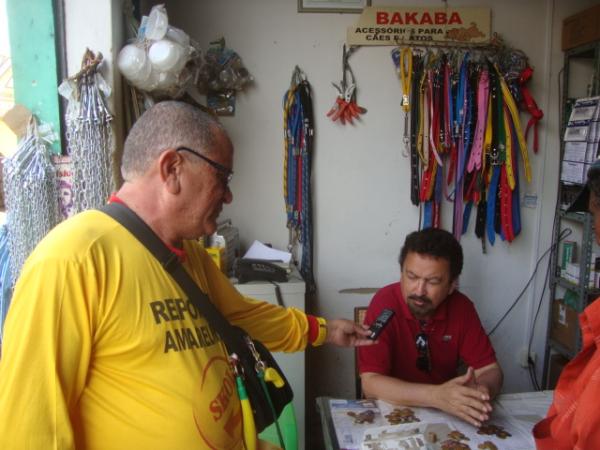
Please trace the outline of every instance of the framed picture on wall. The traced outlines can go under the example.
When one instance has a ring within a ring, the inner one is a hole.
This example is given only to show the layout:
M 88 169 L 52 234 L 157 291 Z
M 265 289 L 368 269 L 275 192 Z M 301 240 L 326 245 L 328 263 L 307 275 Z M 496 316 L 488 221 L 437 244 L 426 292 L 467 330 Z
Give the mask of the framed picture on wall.
M 298 12 L 326 12 L 349 13 L 361 13 L 364 7 L 371 5 L 371 0 L 298 0 Z

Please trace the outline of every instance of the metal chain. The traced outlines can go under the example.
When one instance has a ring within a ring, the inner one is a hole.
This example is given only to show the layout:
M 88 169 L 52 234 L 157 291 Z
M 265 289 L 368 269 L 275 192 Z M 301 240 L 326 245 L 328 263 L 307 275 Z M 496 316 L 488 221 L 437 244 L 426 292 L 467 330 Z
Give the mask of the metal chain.
M 60 221 L 60 214 L 58 206 L 58 196 L 55 169 L 51 162 L 45 143 L 38 133 L 37 127 L 33 124 L 29 129 L 26 138 L 20 143 L 16 153 L 5 161 L 3 170 L 5 195 L 7 211 L 7 221 L 10 257 L 11 261 L 11 278 L 14 285 L 24 262 L 38 242 Z
M 112 170 L 113 140 L 111 122 L 113 118 L 105 102 L 104 93 L 108 89 L 101 89 L 105 84 L 97 69 L 98 65 L 84 72 L 75 79 L 77 97 L 70 100 L 79 104 L 69 106 L 70 115 L 67 115 L 67 151 L 72 157 L 74 206 L 75 212 L 80 212 L 88 209 L 100 207 L 104 204 L 114 188 L 114 183 Z

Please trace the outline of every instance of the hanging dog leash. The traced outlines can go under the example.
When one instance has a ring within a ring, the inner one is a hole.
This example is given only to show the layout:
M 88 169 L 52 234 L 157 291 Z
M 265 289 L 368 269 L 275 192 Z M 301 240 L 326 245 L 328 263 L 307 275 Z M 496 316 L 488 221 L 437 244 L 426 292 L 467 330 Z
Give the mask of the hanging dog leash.
M 289 231 L 289 239 L 288 248 L 297 262 L 296 251 L 299 243 L 301 248 L 300 270 L 307 287 L 307 291 L 312 292 L 315 288 L 313 265 L 312 203 L 311 180 L 314 125 L 314 119 L 312 106 L 311 87 L 303 71 L 296 66 L 292 79 L 291 86 L 284 96 L 283 108 L 284 124 L 284 196 L 286 205 L 287 223 Z
M 404 113 L 404 127 L 403 140 L 404 148 L 402 153 L 405 157 L 409 156 L 410 148 L 410 139 L 409 120 L 411 109 L 411 90 L 413 70 L 413 59 L 412 50 L 408 47 L 401 48 L 403 49 L 397 48 L 393 49 L 391 55 L 399 77 L 401 82 L 402 94 L 401 106 Z

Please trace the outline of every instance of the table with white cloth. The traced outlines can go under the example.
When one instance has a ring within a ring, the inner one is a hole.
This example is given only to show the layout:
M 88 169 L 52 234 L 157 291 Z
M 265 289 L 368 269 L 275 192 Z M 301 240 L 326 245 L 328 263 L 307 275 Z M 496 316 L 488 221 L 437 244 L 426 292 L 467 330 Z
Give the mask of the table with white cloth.
M 531 431 L 536 422 L 545 416 L 552 400 L 553 391 L 501 394 L 494 400 L 492 415 L 483 428 L 476 427 L 456 417 L 432 408 L 399 406 L 376 400 L 337 399 L 328 397 L 319 397 L 316 401 L 322 424 L 325 448 L 329 450 L 389 450 L 393 449 L 430 450 L 440 450 L 444 448 L 522 450 L 535 450 L 535 445 Z M 454 441 L 460 443 L 463 447 L 446 447 Z

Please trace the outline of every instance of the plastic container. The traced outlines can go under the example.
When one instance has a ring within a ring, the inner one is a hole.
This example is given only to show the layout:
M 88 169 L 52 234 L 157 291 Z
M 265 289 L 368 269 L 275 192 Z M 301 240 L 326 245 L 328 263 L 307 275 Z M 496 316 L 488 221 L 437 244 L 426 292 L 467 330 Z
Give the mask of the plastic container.
M 162 39 L 152 44 L 148 52 L 148 56 L 152 65 L 159 71 L 165 72 L 171 70 L 172 70 L 178 66 L 182 66 L 181 60 L 185 58 L 183 48 L 178 44 L 172 41 L 166 39 Z
M 156 88 L 158 90 L 162 90 L 167 91 L 173 88 L 177 85 L 177 77 L 174 72 L 169 71 L 165 72 L 160 72 L 158 75 L 158 82 Z
M 159 71 L 152 69 L 149 73 L 147 77 L 143 79 L 139 79 L 131 80 L 134 85 L 144 91 L 149 92 L 153 90 L 158 86 L 159 80 Z
M 168 17 L 165 9 L 163 5 L 158 5 L 153 7 L 147 20 L 145 24 L 145 38 L 152 40 L 160 40 L 164 38 L 167 32 L 168 26 Z
M 145 51 L 143 48 L 129 43 L 128 45 L 124 46 L 119 53 L 117 60 L 117 65 L 121 73 L 130 80 L 142 80 L 148 77 L 151 69 L 149 61 Z
M 184 31 L 180 29 L 175 27 L 169 26 L 166 35 L 168 39 L 179 44 L 184 48 L 190 46 L 190 37 Z

